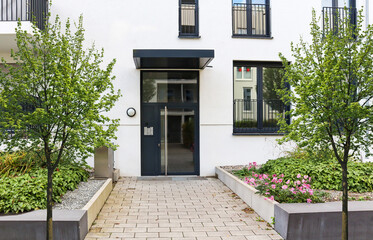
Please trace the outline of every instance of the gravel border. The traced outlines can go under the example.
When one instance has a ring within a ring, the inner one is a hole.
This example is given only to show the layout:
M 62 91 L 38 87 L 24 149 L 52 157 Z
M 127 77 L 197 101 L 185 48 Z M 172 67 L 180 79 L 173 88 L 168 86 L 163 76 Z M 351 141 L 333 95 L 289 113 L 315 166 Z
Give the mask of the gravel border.
M 62 202 L 60 203 L 56 203 L 53 207 L 53 209 L 57 209 L 62 210 L 60 209 L 71 210 L 81 209 L 85 206 L 98 190 L 99 190 L 106 180 L 107 179 L 101 180 L 103 179 L 88 179 L 88 181 L 86 182 L 81 182 L 75 190 L 66 192 L 66 193 L 62 198 Z

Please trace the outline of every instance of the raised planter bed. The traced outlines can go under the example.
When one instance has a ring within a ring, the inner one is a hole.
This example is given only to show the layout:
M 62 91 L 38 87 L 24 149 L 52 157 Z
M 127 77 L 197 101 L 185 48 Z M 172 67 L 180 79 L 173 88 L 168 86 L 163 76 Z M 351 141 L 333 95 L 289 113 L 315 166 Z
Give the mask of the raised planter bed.
M 107 179 L 101 187 L 86 205 L 80 210 L 53 210 L 54 230 L 54 240 L 83 240 L 97 215 L 101 209 L 112 189 L 112 179 Z M 46 234 L 46 210 L 38 210 L 27 213 L 0 217 L 0 240 L 17 240 L 21 239 L 34 240 L 44 239 Z
M 263 196 L 256 194 L 259 191 L 245 183 L 235 176 L 229 173 L 220 167 L 216 167 L 216 171 L 217 177 L 235 193 L 247 204 L 262 218 L 269 223 L 271 223 L 274 216 L 274 209 L 275 205 L 279 204 L 278 202 L 267 199 Z
M 341 202 L 319 203 L 312 204 L 302 203 L 281 204 L 277 202 L 266 199 L 262 196 L 255 194 L 258 191 L 241 180 L 220 167 L 216 167 L 216 176 L 225 184 L 256 212 L 256 213 L 270 224 L 273 216 L 275 220 L 275 229 L 284 239 L 291 240 L 328 240 L 341 239 L 341 234 L 342 216 L 341 212 L 342 206 Z M 349 240 L 371 240 L 373 235 L 373 205 L 373 201 L 349 201 Z

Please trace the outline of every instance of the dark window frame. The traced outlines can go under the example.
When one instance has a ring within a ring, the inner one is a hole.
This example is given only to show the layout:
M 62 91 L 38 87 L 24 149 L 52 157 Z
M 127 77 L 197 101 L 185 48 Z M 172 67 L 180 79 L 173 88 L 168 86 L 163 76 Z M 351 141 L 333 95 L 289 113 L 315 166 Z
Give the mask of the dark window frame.
M 233 135 L 283 135 L 283 133 L 278 133 L 279 127 L 273 128 L 263 128 L 263 106 L 262 108 L 263 101 L 263 68 L 283 68 L 283 64 L 280 62 L 271 62 L 249 61 L 234 61 L 232 69 L 233 69 L 233 77 L 232 75 L 233 83 Z M 257 112 L 257 127 L 253 128 L 237 127 L 235 125 L 235 116 L 236 112 L 234 94 L 235 89 L 234 86 L 235 82 L 234 75 L 234 68 L 239 66 L 248 67 L 255 67 L 257 71 L 257 90 L 258 88 L 256 104 Z M 286 114 L 285 118 L 287 123 L 290 124 L 290 116 Z M 290 105 L 285 105 L 284 108 L 285 112 L 290 110 Z M 290 85 L 286 83 L 286 88 L 290 90 Z
M 234 10 L 235 12 L 235 4 L 232 2 L 235 0 L 231 0 L 232 8 L 232 37 L 235 38 L 240 38 L 244 37 L 251 38 L 272 38 L 271 35 L 271 15 L 270 0 L 265 0 L 265 23 L 265 32 L 266 33 L 262 34 L 253 33 L 252 28 L 253 23 L 252 20 L 252 16 L 253 6 L 256 5 L 264 5 L 262 4 L 254 4 L 253 5 L 252 0 L 246 0 L 246 3 L 242 5 L 244 6 L 245 4 L 246 10 L 246 34 L 241 34 L 235 33 L 235 23 L 236 25 L 235 15 Z M 240 29 L 245 29 L 243 28 L 237 28 Z
M 182 30 L 182 1 L 184 0 L 179 0 L 179 38 L 199 38 L 199 0 L 194 0 L 195 2 L 195 14 L 194 12 L 195 20 L 195 32 L 193 33 L 183 33 Z

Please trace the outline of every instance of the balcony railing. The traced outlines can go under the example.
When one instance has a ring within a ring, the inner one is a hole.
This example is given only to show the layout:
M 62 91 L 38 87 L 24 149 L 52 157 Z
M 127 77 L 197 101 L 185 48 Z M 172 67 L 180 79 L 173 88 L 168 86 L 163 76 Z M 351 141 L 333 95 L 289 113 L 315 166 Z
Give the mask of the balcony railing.
M 233 33 L 234 36 L 244 35 L 253 36 L 270 36 L 269 25 L 270 21 L 269 16 L 270 16 L 269 5 L 265 4 L 250 4 L 234 3 L 232 11 Z
M 357 12 L 356 8 L 352 8 L 330 7 L 324 7 L 323 10 L 323 26 L 324 32 L 325 34 L 331 31 L 335 32 L 336 33 L 340 30 L 338 29 L 343 29 L 347 27 L 346 24 L 349 23 L 344 20 L 348 19 L 350 24 L 356 26 L 357 20 Z
M 280 100 L 260 100 L 254 99 L 250 100 L 238 99 L 234 99 L 234 132 L 277 132 L 279 128 L 278 125 L 278 117 L 281 116 L 285 119 L 285 104 Z
M 44 29 L 45 25 L 45 20 L 48 9 L 48 0 L 0 0 L 0 21 L 35 21 L 37 25 L 40 29 Z

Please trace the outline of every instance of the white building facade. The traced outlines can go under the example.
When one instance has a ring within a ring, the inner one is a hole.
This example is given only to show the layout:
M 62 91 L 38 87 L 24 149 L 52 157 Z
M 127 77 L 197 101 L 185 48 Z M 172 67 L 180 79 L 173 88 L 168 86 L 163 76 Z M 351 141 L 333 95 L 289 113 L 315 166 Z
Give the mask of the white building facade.
M 160 1 L 148 0 L 139 1 L 119 0 L 100 1 L 96 0 L 54 0 L 51 10 L 52 16 L 58 14 L 64 21 L 67 17 L 75 21 L 83 14 L 87 47 L 94 42 L 96 47 L 105 49 L 106 64 L 116 57 L 117 62 L 113 72 L 116 77 L 115 87 L 121 90 L 123 95 L 109 115 L 120 120 L 116 143 L 120 146 L 115 152 L 115 167 L 120 169 L 121 175 L 128 176 L 165 175 L 193 175 L 210 176 L 215 174 L 215 166 L 245 164 L 252 162 L 263 163 L 269 159 L 277 158 L 292 148 L 288 145 L 280 146 L 275 140 L 282 136 L 277 133 L 275 116 L 284 112 L 289 106 L 283 105 L 273 90 L 281 78 L 280 52 L 290 58 L 290 43 L 299 41 L 300 35 L 307 41 L 313 8 L 320 17 L 334 7 L 363 8 L 366 24 L 373 21 L 373 14 L 369 14 L 373 9 L 368 0 L 239 0 L 164 0 Z M 4 9 L 0 13 L 0 56 L 9 59 L 10 48 L 15 48 L 13 29 L 16 25 L 14 21 L 4 21 Z M 128 110 L 133 108 L 136 113 L 133 117 Z M 20 0 L 3 0 L 7 2 L 23 2 Z M 30 22 L 24 21 L 26 29 Z

